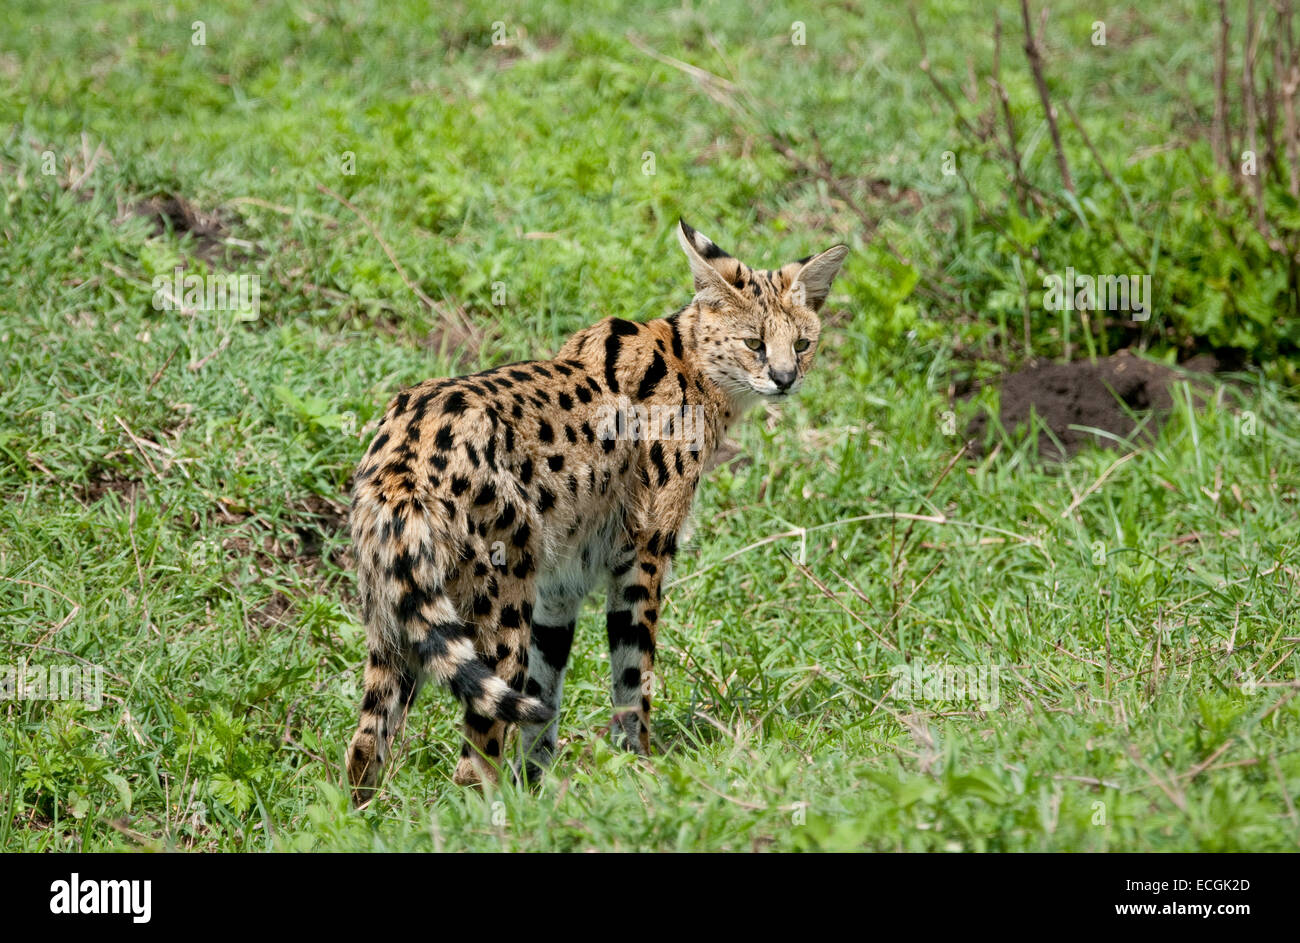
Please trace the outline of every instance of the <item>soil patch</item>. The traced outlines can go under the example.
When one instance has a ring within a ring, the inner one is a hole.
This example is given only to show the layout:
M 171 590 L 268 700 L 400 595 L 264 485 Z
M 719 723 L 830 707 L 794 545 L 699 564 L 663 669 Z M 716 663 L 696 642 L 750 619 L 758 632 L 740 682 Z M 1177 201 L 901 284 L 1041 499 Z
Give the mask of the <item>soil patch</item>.
M 103 472 L 84 486 L 77 485 L 75 489 L 86 503 L 92 504 L 103 498 L 107 493 L 112 492 L 121 497 L 127 505 L 133 503 L 138 493 L 143 492 L 143 482 Z
M 1207 392 L 1206 375 L 1216 367 L 1213 358 L 1203 357 L 1180 368 L 1172 368 L 1136 357 L 1125 350 L 1102 360 L 1064 363 L 1034 362 L 1002 378 L 999 423 L 1010 432 L 1029 430 L 1035 414 L 1052 435 L 1038 431 L 1038 455 L 1051 460 L 1065 460 L 1090 443 L 1114 449 L 1139 429 L 1134 441 L 1151 441 L 1173 404 L 1171 386 L 1180 380 L 1193 380 L 1196 391 Z M 990 416 L 983 411 L 969 422 L 966 433 L 973 455 L 983 454 Z
M 194 240 L 191 255 L 211 264 L 221 261 L 229 252 L 227 240 L 229 234 L 228 221 L 217 214 L 201 211 L 193 203 L 178 195 L 162 194 L 127 205 L 119 215 L 119 220 L 134 217 L 148 219 L 151 224 L 150 238 L 158 238 L 170 234 L 180 237 L 188 234 Z M 250 257 L 247 252 L 241 250 L 232 253 L 242 261 Z

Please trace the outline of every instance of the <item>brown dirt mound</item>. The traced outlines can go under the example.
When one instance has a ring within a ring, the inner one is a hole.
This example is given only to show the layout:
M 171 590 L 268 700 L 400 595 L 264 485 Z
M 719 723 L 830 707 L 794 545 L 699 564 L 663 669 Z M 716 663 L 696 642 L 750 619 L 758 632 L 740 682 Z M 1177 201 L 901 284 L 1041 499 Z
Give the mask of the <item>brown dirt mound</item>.
M 231 224 L 239 221 L 229 214 L 203 211 L 190 201 L 178 195 L 163 194 L 123 206 L 116 222 L 120 223 L 129 218 L 136 217 L 147 219 L 151 225 L 150 238 L 157 238 L 171 234 L 181 238 L 188 234 L 192 239 L 190 254 L 211 264 L 215 264 L 227 256 L 231 261 L 244 262 L 254 257 L 244 247 L 231 247 L 227 242 Z
M 1121 446 L 1117 439 L 1087 431 L 1094 428 L 1124 440 L 1135 433 L 1145 416 L 1150 416 L 1135 440 L 1150 442 L 1172 405 L 1171 384 L 1191 378 L 1203 389 L 1204 375 L 1214 369 L 1213 359 L 1200 359 L 1177 369 L 1142 359 L 1122 350 L 1106 359 L 1065 363 L 1035 362 L 1002 378 L 999 422 L 1010 433 L 1031 428 L 1031 415 L 1035 413 L 1060 444 L 1060 448 L 1046 433 L 1038 433 L 1038 454 L 1045 459 L 1062 460 L 1071 457 L 1088 443 L 1114 448 Z M 982 411 L 966 427 L 972 454 L 979 455 L 984 451 L 989 415 Z

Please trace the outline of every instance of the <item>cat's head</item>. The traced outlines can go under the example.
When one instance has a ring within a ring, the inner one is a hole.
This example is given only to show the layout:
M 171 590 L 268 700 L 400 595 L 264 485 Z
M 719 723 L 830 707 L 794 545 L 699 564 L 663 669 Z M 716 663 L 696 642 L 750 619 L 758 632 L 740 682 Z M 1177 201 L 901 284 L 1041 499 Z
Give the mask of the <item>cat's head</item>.
M 821 328 L 818 315 L 849 248 L 841 244 L 774 270 L 750 269 L 683 221 L 678 221 L 677 238 L 690 261 L 695 287 L 694 305 L 698 311 L 695 354 L 705 374 L 731 396 L 745 400 L 757 395 L 766 399 L 779 399 L 798 391 L 815 357 Z

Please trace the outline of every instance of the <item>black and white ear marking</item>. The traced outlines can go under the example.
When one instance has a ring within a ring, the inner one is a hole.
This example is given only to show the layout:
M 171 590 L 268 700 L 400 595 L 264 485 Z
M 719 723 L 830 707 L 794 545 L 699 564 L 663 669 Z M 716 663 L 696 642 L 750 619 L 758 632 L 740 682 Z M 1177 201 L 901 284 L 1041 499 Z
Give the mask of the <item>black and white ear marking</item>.
M 721 249 L 705 236 L 692 228 L 683 220 L 679 220 L 677 231 L 678 240 L 691 265 L 697 298 L 707 300 L 711 297 L 715 302 L 719 302 L 735 294 L 735 289 L 716 267 L 719 261 L 733 259 L 730 255 Z
M 689 253 L 692 248 L 705 260 L 731 257 L 728 253 L 721 249 L 702 233 L 692 228 L 683 220 L 679 219 L 679 238 Z
M 846 245 L 837 245 L 808 259 L 796 274 L 789 290 L 800 302 L 815 311 L 819 311 L 828 296 L 831 285 L 849 251 Z

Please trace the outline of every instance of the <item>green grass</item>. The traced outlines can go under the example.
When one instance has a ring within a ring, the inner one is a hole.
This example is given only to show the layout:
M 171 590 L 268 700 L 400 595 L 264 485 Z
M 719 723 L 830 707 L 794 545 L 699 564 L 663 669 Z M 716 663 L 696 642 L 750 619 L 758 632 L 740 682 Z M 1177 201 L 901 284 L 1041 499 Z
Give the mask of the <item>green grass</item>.
M 1292 391 L 1252 374 L 1218 387 L 1205 409 L 1178 408 L 1152 445 L 1112 469 L 1120 453 L 1091 451 L 1063 467 L 1040 464 L 1014 439 L 979 463 L 952 459 L 962 443 L 945 419 L 950 378 L 995 370 L 957 355 L 999 318 L 961 326 L 913 292 L 923 267 L 941 259 L 958 286 L 1005 262 L 966 224 L 971 208 L 938 166 L 957 139 L 922 75 L 904 14 L 885 5 L 806 5 L 760 13 L 733 2 L 637 13 L 620 4 L 489 4 L 428 16 L 426 3 L 173 5 L 7 4 L 0 18 L 0 600 L 0 664 L 103 665 L 104 706 L 14 700 L 0 705 L 0 849 L 417 850 L 1294 850 L 1300 837 L 1296 669 L 1300 420 Z M 340 510 L 367 431 L 395 390 L 422 379 L 554 351 L 568 333 L 607 314 L 653 318 L 685 302 L 689 275 L 670 232 L 679 213 L 750 263 L 777 264 L 845 239 L 855 247 L 832 297 L 823 351 L 801 398 L 770 422 L 755 414 L 740 431 L 746 461 L 716 472 L 702 490 L 695 538 L 681 553 L 662 624 L 655 755 L 648 763 L 614 751 L 599 733 L 610 717 L 602 622 L 594 602 L 579 624 L 554 775 L 537 795 L 505 788 L 486 797 L 452 786 L 457 714 L 444 691 L 421 696 L 383 794 L 364 814 L 349 810 L 341 783 L 342 751 L 355 723 L 363 645 Z M 1126 127 L 1132 148 L 1161 145 L 1184 114 L 1183 94 L 1205 108 L 1212 90 L 1178 77 L 1209 56 L 1210 33 L 1188 2 L 1113 21 L 1125 56 L 1073 58 L 1062 85 Z M 122 208 L 165 192 L 222 215 L 238 244 L 212 266 L 261 277 L 260 319 L 153 310 L 151 280 L 197 252 L 193 241 L 123 216 Z M 912 267 L 892 263 L 843 206 L 673 68 L 644 57 L 625 37 L 630 25 L 647 46 L 725 76 L 768 105 L 772 128 L 815 127 L 830 159 L 858 180 L 888 179 L 861 196 Z M 889 695 L 904 660 L 940 667 L 997 666 L 996 706 Z M 987 17 L 956 3 L 926 4 L 931 59 L 950 76 L 990 49 Z M 414 295 L 367 226 L 317 184 L 341 194 L 365 214 L 436 311 Z M 1064 2 L 1052 24 L 1087 36 L 1092 6 Z M 463 310 L 481 337 L 470 345 L 439 329 L 448 311 Z M 1003 51 L 1012 88 L 1031 96 L 1028 74 Z M 523 39 L 492 47 L 496 20 Z M 808 46 L 789 45 L 793 20 L 806 22 Z M 71 188 L 100 144 L 105 150 L 75 193 Z M 1029 161 L 1051 171 L 1044 139 Z M 208 45 L 189 44 L 201 18 Z

